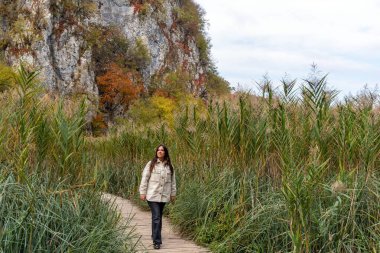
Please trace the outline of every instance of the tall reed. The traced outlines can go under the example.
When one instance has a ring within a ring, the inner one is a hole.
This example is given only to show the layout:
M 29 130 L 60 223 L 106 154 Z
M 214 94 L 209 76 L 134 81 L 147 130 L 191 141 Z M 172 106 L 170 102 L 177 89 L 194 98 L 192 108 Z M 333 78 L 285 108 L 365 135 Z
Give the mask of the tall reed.
M 183 232 L 200 242 L 207 244 L 216 252 L 376 252 L 380 250 L 379 237 L 379 173 L 377 169 L 379 162 L 379 122 L 378 106 L 373 96 L 352 98 L 342 102 L 335 101 L 336 92 L 327 88 L 327 76 L 314 75 L 299 84 L 301 88 L 297 90 L 297 80 L 282 80 L 281 92 L 274 88 L 269 79 L 263 80 L 261 98 L 242 93 L 234 102 L 216 101 L 209 103 L 205 114 L 197 106 L 185 108 L 176 118 L 176 122 L 173 129 L 164 127 L 153 129 L 138 128 L 128 122 L 123 131 L 109 137 L 87 141 L 88 148 L 92 150 L 96 161 L 97 173 L 110 190 L 137 199 L 139 182 L 143 165 L 154 156 L 154 148 L 164 141 L 169 147 L 177 172 L 178 188 L 178 201 L 170 207 L 170 215 Z
M 105 203 L 101 199 L 100 189 L 97 185 L 89 164 L 84 145 L 84 120 L 85 106 L 81 104 L 71 112 L 60 102 L 49 98 L 39 86 L 37 77 L 38 73 L 27 69 L 22 66 L 14 76 L 13 86 L 4 91 L 0 92 L 0 140 L 0 252 L 134 252 L 130 239 L 134 236 L 132 227 L 128 223 L 123 222 L 111 203 Z

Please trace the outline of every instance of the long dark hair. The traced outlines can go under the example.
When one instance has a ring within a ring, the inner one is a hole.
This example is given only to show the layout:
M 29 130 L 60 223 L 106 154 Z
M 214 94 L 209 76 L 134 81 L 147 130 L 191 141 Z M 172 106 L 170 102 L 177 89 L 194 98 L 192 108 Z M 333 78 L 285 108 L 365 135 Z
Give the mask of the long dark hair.
M 155 153 L 155 157 L 151 160 L 150 169 L 150 173 L 152 173 L 153 169 L 159 158 L 157 156 L 157 152 L 160 147 L 163 147 L 165 154 L 163 159 L 169 167 L 172 175 L 173 177 L 174 171 L 173 166 L 172 166 L 169 154 L 169 152 L 166 146 L 162 144 L 161 144 L 156 148 Z

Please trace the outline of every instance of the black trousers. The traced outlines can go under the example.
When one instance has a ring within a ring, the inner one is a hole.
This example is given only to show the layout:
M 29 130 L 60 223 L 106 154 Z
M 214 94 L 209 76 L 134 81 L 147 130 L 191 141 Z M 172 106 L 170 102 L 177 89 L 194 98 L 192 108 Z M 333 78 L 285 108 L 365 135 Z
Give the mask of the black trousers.
M 166 203 L 164 202 L 155 202 L 147 201 L 149 206 L 151 210 L 152 216 L 152 235 L 153 243 L 156 244 L 162 244 L 161 234 L 162 226 L 162 220 L 163 210 Z

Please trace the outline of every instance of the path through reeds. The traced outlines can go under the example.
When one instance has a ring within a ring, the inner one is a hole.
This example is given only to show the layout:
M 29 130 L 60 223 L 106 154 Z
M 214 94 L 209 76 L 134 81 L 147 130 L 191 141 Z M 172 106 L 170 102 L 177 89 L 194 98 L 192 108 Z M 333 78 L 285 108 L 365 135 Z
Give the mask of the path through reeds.
M 135 227 L 135 233 L 138 235 L 135 239 L 135 245 L 138 252 L 145 252 L 158 251 L 153 249 L 151 237 L 151 212 L 143 211 L 130 201 L 126 199 L 110 194 L 104 194 L 103 196 L 104 200 L 109 201 L 114 204 L 120 212 L 123 218 L 127 220 L 132 219 L 131 225 Z M 159 252 L 163 253 L 176 252 L 192 252 L 194 253 L 209 252 L 211 251 L 197 245 L 193 242 L 182 238 L 177 232 L 176 234 L 174 227 L 170 223 L 169 219 L 163 216 L 163 224 L 162 233 L 163 243 Z

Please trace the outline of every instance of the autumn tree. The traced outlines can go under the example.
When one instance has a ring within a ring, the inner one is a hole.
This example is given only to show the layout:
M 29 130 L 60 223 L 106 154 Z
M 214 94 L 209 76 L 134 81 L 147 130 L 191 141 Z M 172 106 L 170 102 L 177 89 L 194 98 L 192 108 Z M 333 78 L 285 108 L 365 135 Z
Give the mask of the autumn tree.
M 114 117 L 116 112 L 122 113 L 127 110 L 128 110 L 129 106 L 133 100 L 139 97 L 143 90 L 142 80 L 140 74 L 136 71 L 130 70 L 128 71 L 119 67 L 116 63 L 112 63 L 108 65 L 107 70 L 104 74 L 96 78 L 99 90 L 100 100 L 100 105 L 103 110 L 109 113 L 111 121 Z

